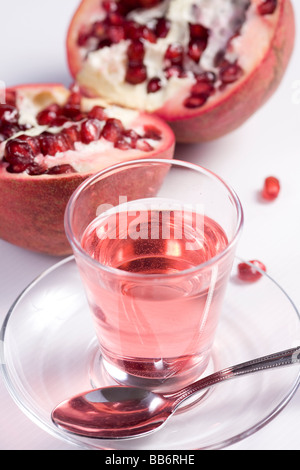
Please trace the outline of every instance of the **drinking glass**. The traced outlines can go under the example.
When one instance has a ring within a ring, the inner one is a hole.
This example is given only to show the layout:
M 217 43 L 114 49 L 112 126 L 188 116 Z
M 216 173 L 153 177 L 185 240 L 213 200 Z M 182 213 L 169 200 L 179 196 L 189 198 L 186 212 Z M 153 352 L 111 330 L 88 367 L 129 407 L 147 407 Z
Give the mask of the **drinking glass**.
M 92 315 L 104 366 L 108 374 L 120 384 L 145 387 L 157 390 L 176 390 L 198 378 L 207 368 L 239 237 L 243 223 L 243 211 L 237 195 L 221 178 L 204 168 L 183 161 L 148 159 L 122 163 L 106 169 L 86 180 L 73 194 L 66 209 L 65 222 L 66 233 L 74 253 Z

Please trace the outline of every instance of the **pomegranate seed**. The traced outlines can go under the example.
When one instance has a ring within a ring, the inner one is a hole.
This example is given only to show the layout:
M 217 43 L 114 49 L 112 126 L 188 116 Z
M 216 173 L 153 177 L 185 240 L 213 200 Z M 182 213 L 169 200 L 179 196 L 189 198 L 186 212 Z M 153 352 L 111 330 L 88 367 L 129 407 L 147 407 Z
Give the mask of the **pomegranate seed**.
M 238 275 L 239 279 L 240 279 L 247 282 L 255 282 L 259 280 L 262 276 L 262 272 L 260 271 L 266 272 L 266 268 L 264 264 L 261 262 L 257 260 L 253 260 L 249 262 L 251 264 L 245 263 L 240 263 L 238 266 Z
M 202 39 L 208 41 L 209 35 L 209 29 L 200 24 L 191 24 L 190 22 L 189 26 L 190 34 L 190 38 L 195 40 Z
M 49 175 L 56 175 L 63 174 L 76 173 L 76 171 L 71 165 L 67 164 L 61 164 L 63 165 L 58 165 L 48 169 L 46 173 Z
M 124 19 L 122 15 L 116 11 L 112 11 L 108 13 L 108 14 L 105 21 L 106 23 L 112 26 L 122 26 L 124 23 Z
M 262 191 L 262 195 L 263 199 L 270 201 L 275 200 L 278 196 L 280 192 L 280 184 L 279 180 L 275 177 L 272 177 L 272 176 L 265 179 L 264 186 Z
M 151 43 L 155 43 L 157 42 L 157 38 L 155 33 L 153 30 L 146 26 L 143 26 L 141 30 L 141 37 L 147 41 Z
M 62 126 L 69 121 L 67 117 L 63 116 L 59 116 L 55 119 L 54 119 L 50 125 L 52 127 L 60 127 Z
M 80 47 L 86 47 L 93 34 L 92 31 L 93 30 L 86 30 L 84 29 L 80 31 L 77 40 L 77 45 Z
M 12 90 L 6 90 L 5 97 L 6 104 L 9 105 L 16 107 L 17 96 L 16 91 Z
M 26 172 L 27 173 L 32 176 L 38 176 L 46 173 L 47 171 L 47 167 L 34 162 L 27 167 Z
M 160 78 L 156 77 L 154 78 L 152 78 L 148 83 L 147 88 L 147 92 L 150 93 L 155 93 L 159 91 L 162 87 L 162 82 Z
M 124 129 L 123 125 L 121 121 L 117 119 L 108 119 L 102 131 L 102 137 L 103 137 L 107 140 L 115 143 L 116 142 L 120 139 L 124 130 Z
M 136 40 L 132 41 L 128 48 L 127 53 L 128 58 L 130 65 L 134 66 L 142 64 L 145 54 L 145 50 L 144 45 L 142 41 L 138 39 L 139 40 Z
M 138 3 L 138 6 L 142 8 L 151 8 L 157 5 L 163 1 L 161 0 L 139 0 L 136 2 L 133 3 Z
M 108 13 L 117 11 L 118 7 L 117 2 L 113 0 L 105 0 L 102 2 L 102 6 L 105 11 L 108 12 Z
M 167 79 L 168 80 L 173 77 L 182 77 L 184 73 L 183 69 L 181 66 L 177 65 L 172 65 L 172 66 L 167 68 L 164 70 L 165 76 Z
M 39 140 L 42 154 L 45 156 L 47 155 L 54 156 L 58 153 L 64 152 L 70 149 L 70 144 L 67 138 L 62 134 L 53 134 L 45 132 L 39 136 Z
M 162 135 L 161 131 L 157 128 L 153 126 L 145 126 L 144 130 L 145 130 L 144 138 L 147 139 L 158 140 L 156 141 L 162 140 Z
M 126 39 L 136 40 L 141 38 L 142 36 L 142 26 L 137 23 L 133 21 L 129 21 L 124 24 L 125 38 Z
M 18 122 L 19 114 L 17 108 L 13 106 L 7 104 L 4 104 L 0 105 L 0 121 L 12 122 L 16 123 Z
M 91 35 L 92 36 L 98 39 L 102 39 L 106 37 L 107 31 L 107 25 L 102 21 L 98 21 L 93 24 Z
M 236 63 L 232 64 L 230 64 L 221 69 L 220 73 L 220 77 L 223 84 L 230 84 L 237 81 L 239 79 L 240 79 L 243 74 L 243 71 L 241 67 Z
M 38 137 L 34 137 L 24 134 L 19 136 L 18 135 L 18 139 L 24 141 L 26 141 L 30 146 L 35 156 L 39 155 L 41 153 L 41 149 L 40 144 Z
M 152 8 L 152 7 L 157 5 L 163 1 L 161 0 L 123 0 L 120 3 L 124 4 L 128 11 L 139 8 Z
M 81 139 L 83 143 L 88 144 L 94 141 L 96 141 L 100 139 L 101 131 L 101 123 L 96 119 L 89 119 L 83 123 L 81 129 Z
M 125 39 L 125 32 L 123 26 L 110 26 L 107 33 L 108 37 L 108 38 L 113 44 L 117 44 L 123 40 Z
M 202 72 L 201 74 L 197 75 L 196 76 L 197 81 L 201 82 L 202 81 L 210 82 L 212 84 L 216 83 L 217 77 L 215 73 L 210 71 L 205 71 L 207 72 Z
M 120 137 L 115 143 L 114 146 L 119 149 L 122 150 L 128 150 L 132 148 L 129 141 L 127 141 L 124 137 Z
M 180 44 L 173 44 L 169 45 L 165 54 L 165 59 L 170 61 L 173 65 L 178 65 L 182 64 L 183 60 L 184 53 L 183 46 Z
M 214 93 L 215 90 L 214 85 L 212 82 L 204 78 L 202 79 L 198 79 L 196 83 L 197 84 L 194 84 L 191 90 L 191 94 L 194 96 L 201 95 L 203 94 L 209 96 Z
M 107 120 L 107 117 L 105 113 L 105 108 L 104 108 L 100 106 L 95 106 L 89 111 L 88 116 L 89 118 L 94 119 L 98 119 L 99 121 L 103 121 Z
M 51 125 L 61 112 L 61 107 L 57 104 L 52 104 L 43 110 L 39 112 L 36 118 L 39 125 Z
M 137 142 L 140 137 L 134 130 L 130 129 L 129 130 L 125 130 L 123 133 L 123 135 L 126 140 L 126 141 L 130 143 L 131 148 L 135 148 Z
M 126 73 L 126 77 L 125 80 L 129 83 L 134 85 L 142 83 L 146 81 L 147 79 L 147 71 L 145 66 L 144 65 L 140 65 L 138 66 L 129 66 Z
M 7 142 L 5 149 L 5 159 L 10 165 L 13 171 L 11 172 L 20 173 L 26 170 L 29 165 L 34 162 L 34 155 L 31 146 L 26 142 L 18 139 L 14 139 Z
M 205 42 L 201 40 L 193 40 L 192 42 L 191 40 L 188 46 L 188 55 L 193 61 L 197 63 L 199 62 L 202 55 L 207 46 L 207 42 Z
M 207 101 L 208 97 L 206 94 L 201 94 L 197 95 L 192 95 L 185 100 L 184 103 L 184 107 L 192 109 L 202 107 Z
M 75 83 L 70 87 L 70 93 L 67 103 L 68 101 L 68 104 L 76 105 L 80 105 L 81 103 L 81 99 L 82 97 L 79 85 Z
M 5 137 L 4 141 L 5 140 L 11 137 L 15 134 L 20 131 L 20 127 L 14 124 L 4 122 L 6 123 L 2 123 L 0 127 L 0 134 Z
M 80 142 L 81 140 L 81 134 L 79 128 L 75 125 L 71 127 L 67 127 L 63 129 L 62 134 L 67 137 L 67 138 L 71 144 L 74 144 L 76 142 Z
M 278 0 L 266 0 L 263 2 L 257 7 L 258 11 L 259 14 L 264 16 L 265 15 L 273 14 L 277 7 Z
M 112 44 L 111 40 L 107 38 L 102 40 L 98 43 L 98 45 L 97 49 L 101 49 L 105 47 L 110 47 Z
M 72 120 L 73 120 L 77 119 L 80 114 L 81 117 L 81 109 L 80 105 L 71 103 L 67 103 L 63 108 L 62 112 L 64 116 Z
M 164 18 L 159 18 L 156 23 L 155 29 L 155 33 L 158 38 L 164 38 L 168 35 L 170 28 L 171 24 L 169 20 L 167 20 Z
M 147 141 L 139 139 L 137 142 L 136 148 L 144 152 L 150 152 L 154 150 L 154 149 Z

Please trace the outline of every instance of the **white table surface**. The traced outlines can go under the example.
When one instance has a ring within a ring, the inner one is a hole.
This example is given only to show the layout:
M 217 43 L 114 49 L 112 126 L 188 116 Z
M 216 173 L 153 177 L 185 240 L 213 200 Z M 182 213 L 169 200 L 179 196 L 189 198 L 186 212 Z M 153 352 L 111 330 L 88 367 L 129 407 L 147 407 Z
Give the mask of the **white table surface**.
M 281 86 L 274 97 L 242 127 L 230 135 L 206 145 L 178 146 L 176 152 L 177 157 L 202 165 L 216 172 L 235 188 L 241 199 L 245 213 L 245 227 L 238 251 L 239 255 L 247 259 L 262 259 L 267 266 L 269 274 L 279 282 L 300 308 L 300 137 L 300 38 L 298 38 L 292 60 Z M 66 29 L 79 0 L 1 0 L 0 55 L 0 79 L 9 86 L 22 83 L 39 82 L 61 82 L 68 85 L 71 81 L 66 62 L 65 43 Z M 56 263 L 59 259 L 29 252 L 0 240 L 0 325 L 17 295 L 41 272 Z M 29 420 L 14 403 L 0 378 L 0 450 L 74 450 L 73 447 L 50 436 Z M 300 450 L 300 390 L 277 418 L 257 433 L 229 448 L 229 450 Z M 271 175 L 279 176 L 282 186 L 282 191 L 278 200 L 270 204 L 260 204 L 256 197 L 265 177 Z M 300 0 L 294 0 L 296 19 L 300 20 Z

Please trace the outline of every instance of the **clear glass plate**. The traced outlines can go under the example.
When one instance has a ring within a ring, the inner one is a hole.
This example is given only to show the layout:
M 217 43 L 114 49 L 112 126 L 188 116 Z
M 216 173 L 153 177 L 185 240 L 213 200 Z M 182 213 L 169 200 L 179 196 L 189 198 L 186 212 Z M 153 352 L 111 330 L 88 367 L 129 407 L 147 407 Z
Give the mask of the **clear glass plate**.
M 20 295 L 11 308 L 2 327 L 0 339 L 1 369 L 8 390 L 21 409 L 31 420 L 54 436 L 85 449 L 134 450 L 184 450 L 221 449 L 245 438 L 264 426 L 281 411 L 293 396 L 300 382 L 300 365 L 267 371 L 226 382 L 211 389 L 199 399 L 178 410 L 162 429 L 148 436 L 123 440 L 102 440 L 85 438 L 67 433 L 55 426 L 51 420 L 51 411 L 59 403 L 69 397 L 96 386 L 104 386 L 114 383 L 102 372 L 101 359 L 86 299 L 74 259 L 70 257 L 64 260 L 42 274 Z M 256 283 L 250 284 L 239 281 L 236 276 L 237 263 L 241 261 L 237 258 L 233 269 L 209 367 L 205 374 L 254 358 L 300 345 L 300 323 L 297 308 L 279 285 L 266 274 Z

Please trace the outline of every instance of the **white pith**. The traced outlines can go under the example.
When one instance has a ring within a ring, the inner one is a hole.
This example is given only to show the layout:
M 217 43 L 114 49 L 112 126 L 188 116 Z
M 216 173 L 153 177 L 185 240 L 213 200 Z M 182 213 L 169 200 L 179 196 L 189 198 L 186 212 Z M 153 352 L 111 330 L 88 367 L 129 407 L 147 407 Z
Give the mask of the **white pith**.
M 209 71 L 218 72 L 214 64 L 214 59 L 218 51 L 224 49 L 232 33 L 232 29 L 228 25 L 230 19 L 239 17 L 237 7 L 246 5 L 248 0 L 169 0 L 165 0 L 154 8 L 132 11 L 129 17 L 137 22 L 151 26 L 151 20 L 163 16 L 171 21 L 171 29 L 166 38 L 157 40 L 154 44 L 145 41 L 145 56 L 144 63 L 147 68 L 148 78 L 158 77 L 162 80 L 163 86 L 161 90 L 155 93 L 147 94 L 147 82 L 136 85 L 132 85 L 125 82 L 125 77 L 127 65 L 127 49 L 130 41 L 126 40 L 108 47 L 86 54 L 87 50 L 82 48 L 82 67 L 77 76 L 77 82 L 97 95 L 105 97 L 108 101 L 123 106 L 152 112 L 160 109 L 167 103 L 177 100 L 180 95 L 180 107 L 190 94 L 191 87 L 196 82 L 193 74 L 184 78 L 173 77 L 167 81 L 164 75 L 163 68 L 164 55 L 169 44 L 181 43 L 185 48 L 189 41 L 189 23 L 199 23 L 211 30 L 207 48 L 202 55 L 199 64 L 195 64 L 192 60 L 188 59 L 189 70 L 196 72 Z M 273 28 L 277 18 L 277 13 L 264 17 L 258 15 L 256 9 L 261 0 L 252 0 L 251 5 L 246 12 L 246 20 L 241 29 L 241 34 L 231 41 L 231 45 L 225 56 L 231 63 L 237 60 L 246 75 L 261 61 L 268 49 L 273 33 Z M 209 99 L 209 103 L 216 102 L 224 91 L 216 93 Z M 105 12 L 99 11 L 98 17 L 94 16 L 92 22 L 104 20 Z M 237 82 L 227 87 L 227 91 L 238 84 Z M 187 110 L 188 114 L 194 110 Z M 217 82 L 216 87 L 221 84 Z
M 123 150 L 114 147 L 113 143 L 101 137 L 100 140 L 91 143 L 87 145 L 80 142 L 75 142 L 75 150 L 69 150 L 65 152 L 59 152 L 54 156 L 45 156 L 41 154 L 35 157 L 35 163 L 46 165 L 49 168 L 59 165 L 69 164 L 79 173 L 85 173 L 94 172 L 111 165 L 112 157 L 114 162 L 121 162 L 124 160 L 141 158 L 142 151 L 137 149 Z M 17 105 L 19 112 L 19 124 L 29 124 L 34 127 L 26 131 L 21 131 L 0 144 L 0 169 L 9 166 L 4 162 L 1 166 L 1 161 L 4 156 L 5 147 L 9 139 L 14 139 L 23 134 L 31 136 L 37 136 L 46 131 L 55 134 L 60 133 L 64 128 L 73 126 L 81 123 L 69 122 L 60 127 L 56 127 L 40 126 L 37 122 L 36 117 L 39 112 L 51 104 L 56 103 L 62 106 L 66 103 L 70 94 L 68 90 L 61 87 L 53 87 L 47 90 L 42 88 L 41 89 L 35 88 L 20 89 L 17 94 Z M 97 105 L 102 106 L 106 108 L 105 113 L 110 118 L 120 119 L 126 129 L 133 129 L 140 135 L 144 135 L 144 125 L 153 125 L 153 119 L 149 116 L 149 121 L 145 120 L 141 121 L 139 112 L 115 106 L 108 107 L 101 99 L 93 99 L 83 98 L 81 104 L 82 111 L 88 111 Z M 161 141 L 150 139 L 144 139 L 155 149 L 161 145 Z M 103 120 L 102 127 L 106 124 Z

